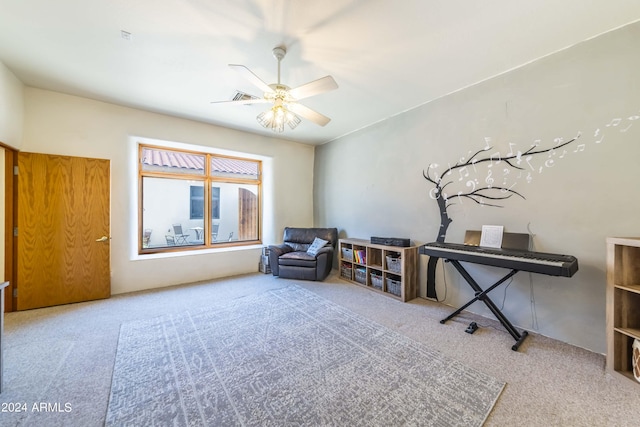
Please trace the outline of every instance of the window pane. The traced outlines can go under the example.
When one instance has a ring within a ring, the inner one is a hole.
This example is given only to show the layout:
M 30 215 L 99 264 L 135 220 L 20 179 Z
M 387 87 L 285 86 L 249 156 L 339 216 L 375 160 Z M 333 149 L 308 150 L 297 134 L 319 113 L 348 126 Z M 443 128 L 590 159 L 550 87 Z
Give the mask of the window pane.
M 219 218 L 212 220 L 211 228 L 212 232 L 212 242 L 217 243 L 243 241 L 253 241 L 258 239 L 259 225 L 259 186 L 246 184 L 222 183 L 217 182 L 214 184 L 218 187 L 220 202 Z
M 212 219 L 220 219 L 220 187 L 214 186 L 211 190 L 211 205 Z
M 142 171 L 164 172 L 182 174 L 204 175 L 205 155 L 196 154 L 177 151 L 143 147 L 140 161 Z
M 204 219 L 204 185 L 196 186 L 192 185 L 190 188 L 190 219 Z
M 256 161 L 231 158 L 212 156 L 211 159 L 211 175 L 217 177 L 230 177 L 248 179 L 259 179 L 259 166 L 260 162 Z
M 204 209 L 204 204 L 201 209 L 200 219 L 191 219 L 190 213 L 191 209 L 191 187 L 197 187 L 204 188 L 204 182 L 195 182 L 191 180 L 149 177 L 142 177 L 142 232 L 149 231 L 150 235 L 146 248 L 199 245 L 203 245 Z

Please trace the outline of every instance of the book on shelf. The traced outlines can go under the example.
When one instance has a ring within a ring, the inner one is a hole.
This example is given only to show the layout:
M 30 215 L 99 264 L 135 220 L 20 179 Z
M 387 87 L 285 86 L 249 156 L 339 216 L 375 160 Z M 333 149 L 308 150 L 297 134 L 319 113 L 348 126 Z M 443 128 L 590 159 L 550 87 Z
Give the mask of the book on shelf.
M 366 264 L 366 250 L 355 250 L 353 251 L 354 261 L 357 263 L 362 264 Z

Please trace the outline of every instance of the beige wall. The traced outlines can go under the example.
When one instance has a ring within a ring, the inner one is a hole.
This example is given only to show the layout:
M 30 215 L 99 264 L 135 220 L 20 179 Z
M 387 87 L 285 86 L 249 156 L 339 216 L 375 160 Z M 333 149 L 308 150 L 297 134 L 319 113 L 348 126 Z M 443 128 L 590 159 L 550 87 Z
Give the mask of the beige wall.
M 534 250 L 575 255 L 579 259 L 580 271 L 570 279 L 520 272 L 508 288 L 504 286 L 492 292 L 494 300 L 516 325 L 598 352 L 605 352 L 605 237 L 610 236 L 640 236 L 640 175 L 640 116 L 640 24 L 635 24 L 578 45 L 514 71 L 450 95 L 356 133 L 321 146 L 316 150 L 314 211 L 317 226 L 338 226 L 343 237 L 393 236 L 408 237 L 418 244 L 436 240 L 440 223 L 437 202 L 428 195 L 433 187 L 423 177 L 423 171 L 432 163 L 438 163 L 440 172 L 485 146 L 485 137 L 491 137 L 491 153 L 508 153 L 511 147 L 525 151 L 538 139 L 542 146 L 553 147 L 558 136 L 566 141 L 582 131 L 582 137 L 567 150 L 537 156 L 531 162 L 535 170 L 526 165 L 520 180 L 517 171 L 504 172 L 505 163 L 471 172 L 468 177 L 456 173 L 444 178 L 453 182 L 446 190 L 453 196 L 474 186 L 485 185 L 491 171 L 495 186 L 506 182 L 527 199 L 516 196 L 504 201 L 502 208 L 482 207 L 469 199 L 453 200 L 448 212 L 453 220 L 447 234 L 448 242 L 462 242 L 465 230 L 491 224 L 504 225 L 508 232 L 533 233 Z M 438 295 L 455 308 L 472 298 L 471 289 L 448 264 L 438 266 Z M 484 285 L 493 283 L 504 270 L 478 266 L 469 267 Z M 426 257 L 421 258 L 421 293 L 425 296 Z M 482 303 L 475 303 L 469 310 L 493 317 Z M 452 333 L 463 333 L 466 325 L 452 323 Z M 619 126 L 606 126 L 615 118 L 621 118 Z M 505 343 L 512 341 L 505 331 Z
M 136 209 L 137 197 L 136 152 L 135 145 L 137 141 L 151 142 L 156 139 L 162 142 L 171 141 L 193 146 L 212 147 L 260 156 L 272 168 L 265 178 L 265 183 L 264 228 L 264 244 L 281 241 L 283 228 L 288 225 L 309 226 L 313 225 L 312 190 L 313 147 L 288 141 L 268 138 L 205 124 L 33 88 L 26 88 L 24 92 L 25 119 L 22 151 L 109 159 L 111 163 L 111 237 L 112 294 L 120 293 L 258 271 L 260 247 L 166 257 L 139 257 L 135 254 L 137 218 Z
M 0 142 L 14 148 L 20 148 L 23 128 L 23 94 L 24 86 L 6 66 L 0 62 Z
M 23 94 L 24 86 L 15 76 L 15 75 L 0 62 L 0 143 L 15 148 L 19 148 L 21 144 L 23 127 Z M 5 202 L 5 196 L 4 192 L 5 184 L 4 171 L 6 150 L 0 147 L 0 224 L 4 224 Z M 0 242 L 4 242 L 5 234 L 4 228 L 0 226 Z M 0 259 L 5 260 L 4 243 L 0 247 Z M 0 278 L 4 278 L 4 261 L 0 264 Z

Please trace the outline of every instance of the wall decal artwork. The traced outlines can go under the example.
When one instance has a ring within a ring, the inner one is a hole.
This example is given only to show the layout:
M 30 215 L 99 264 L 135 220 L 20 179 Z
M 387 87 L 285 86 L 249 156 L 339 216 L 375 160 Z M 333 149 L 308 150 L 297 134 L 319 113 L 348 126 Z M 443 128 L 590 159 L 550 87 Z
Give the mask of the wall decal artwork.
M 562 159 L 569 155 L 575 155 L 586 152 L 588 143 L 601 144 L 605 139 L 605 131 L 616 130 L 624 134 L 633 126 L 634 122 L 640 119 L 640 115 L 635 114 L 626 118 L 616 117 L 603 126 L 595 129 L 591 141 L 585 140 L 580 131 L 573 138 L 555 137 L 552 143 L 544 143 L 538 139 L 524 148 L 519 148 L 520 144 L 509 142 L 506 154 L 494 149 L 491 137 L 484 137 L 485 146 L 475 152 L 470 151 L 452 165 L 449 161 L 440 173 L 440 164 L 431 163 L 423 173 L 423 177 L 434 186 L 429 192 L 429 197 L 437 202 L 440 215 L 440 224 L 436 241 L 444 243 L 448 228 L 453 221 L 447 209 L 466 200 L 483 207 L 504 207 L 504 202 L 515 196 L 525 199 L 521 189 L 521 182 L 531 184 L 536 176 L 551 168 L 556 167 Z M 437 299 L 435 287 L 435 274 L 438 258 L 429 257 L 427 271 L 427 297 Z

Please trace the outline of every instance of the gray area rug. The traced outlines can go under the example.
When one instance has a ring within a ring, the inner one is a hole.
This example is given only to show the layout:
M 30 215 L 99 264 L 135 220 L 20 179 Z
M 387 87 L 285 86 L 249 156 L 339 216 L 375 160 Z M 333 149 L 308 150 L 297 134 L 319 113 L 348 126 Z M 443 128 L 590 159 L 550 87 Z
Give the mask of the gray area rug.
M 290 286 L 205 309 L 122 324 L 118 345 L 106 422 L 107 426 L 133 425 L 218 426 L 481 426 L 501 393 L 504 384 L 380 325 L 376 324 L 297 286 Z

